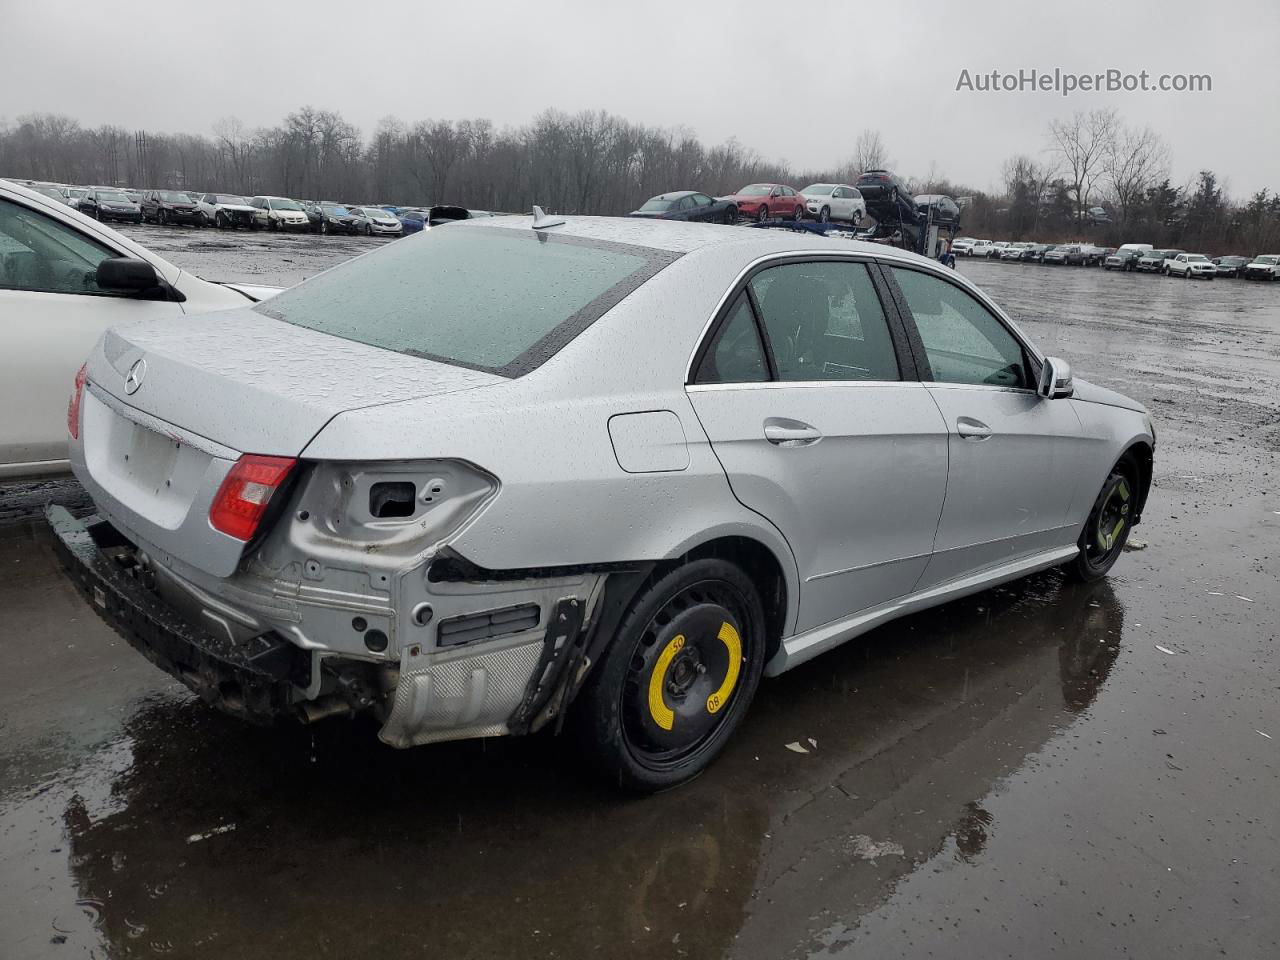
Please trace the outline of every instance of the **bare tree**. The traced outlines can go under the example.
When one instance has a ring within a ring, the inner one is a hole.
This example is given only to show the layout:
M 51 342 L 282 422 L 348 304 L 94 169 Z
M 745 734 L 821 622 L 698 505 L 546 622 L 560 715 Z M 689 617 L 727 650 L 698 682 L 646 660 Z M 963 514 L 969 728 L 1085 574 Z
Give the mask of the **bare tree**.
M 1094 186 L 1104 171 L 1107 160 L 1113 150 L 1118 121 L 1115 109 L 1098 109 L 1086 113 L 1078 112 L 1066 121 L 1053 120 L 1049 128 L 1050 152 L 1058 158 L 1064 171 L 1064 177 L 1074 205 L 1077 225 L 1083 223 Z
M 875 130 L 865 130 L 860 133 L 856 142 L 855 151 L 852 163 L 855 175 L 873 169 L 883 169 L 889 166 L 890 162 L 886 147 L 879 131 Z
M 1163 139 L 1147 126 L 1140 129 L 1125 127 L 1117 132 L 1111 149 L 1105 158 L 1106 178 L 1110 185 L 1121 223 L 1127 223 L 1147 194 L 1148 189 L 1169 176 L 1169 150 Z

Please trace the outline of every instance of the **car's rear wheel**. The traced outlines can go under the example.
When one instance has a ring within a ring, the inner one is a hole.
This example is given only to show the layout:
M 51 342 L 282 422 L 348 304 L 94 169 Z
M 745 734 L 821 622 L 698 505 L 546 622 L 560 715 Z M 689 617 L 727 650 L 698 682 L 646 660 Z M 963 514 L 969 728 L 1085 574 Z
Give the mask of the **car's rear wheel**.
M 629 790 L 649 792 L 675 786 L 697 776 L 713 761 L 744 716 L 762 675 L 766 639 L 762 606 L 754 585 L 739 567 L 722 559 L 703 558 L 672 570 L 643 588 L 628 610 L 609 649 L 574 708 L 574 725 L 589 760 L 606 778 Z
M 163 208 L 160 208 L 157 219 L 159 225 L 167 225 L 169 220 L 167 211 Z
M 1134 460 L 1127 455 L 1113 467 L 1095 501 L 1079 540 L 1080 553 L 1067 569 L 1075 578 L 1085 581 L 1097 580 L 1106 575 L 1119 557 L 1129 536 L 1136 511 L 1139 489 L 1139 476 Z

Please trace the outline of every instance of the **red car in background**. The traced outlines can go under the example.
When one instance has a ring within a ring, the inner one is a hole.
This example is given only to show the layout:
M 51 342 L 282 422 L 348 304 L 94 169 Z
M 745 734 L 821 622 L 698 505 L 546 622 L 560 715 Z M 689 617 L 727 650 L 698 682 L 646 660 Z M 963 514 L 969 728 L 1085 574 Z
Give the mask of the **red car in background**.
M 740 215 L 760 221 L 778 218 L 800 220 L 804 217 L 805 199 L 794 188 L 784 185 L 768 183 L 759 183 L 746 186 L 733 195 L 722 199 L 730 200 L 736 205 Z

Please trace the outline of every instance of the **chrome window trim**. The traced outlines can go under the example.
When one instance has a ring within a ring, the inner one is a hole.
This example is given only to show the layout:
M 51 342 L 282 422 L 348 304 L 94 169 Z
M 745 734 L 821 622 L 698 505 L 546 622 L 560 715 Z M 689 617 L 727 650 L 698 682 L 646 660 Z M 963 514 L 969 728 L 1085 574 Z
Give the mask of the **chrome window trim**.
M 851 387 L 904 387 L 919 388 L 925 385 L 919 380 L 806 380 L 804 381 L 749 381 L 725 383 L 685 384 L 686 392 L 701 392 L 752 389 L 812 388 Z
M 905 255 L 893 247 L 884 251 L 799 249 L 769 253 L 755 258 L 742 268 L 727 287 L 704 323 L 687 360 L 684 380 L 685 386 L 710 386 L 691 384 L 694 362 L 701 351 L 711 329 L 732 294 L 736 293 L 745 277 L 756 269 L 773 261 L 802 258 L 843 260 L 851 262 L 879 263 L 891 266 L 900 265 L 934 275 L 945 281 L 954 283 L 975 298 L 1001 322 L 1038 363 L 1043 364 L 1045 356 L 1007 314 L 963 274 L 920 259 L 915 254 Z M 912 320 L 909 314 L 903 320 Z M 841 381 L 821 381 L 827 383 Z

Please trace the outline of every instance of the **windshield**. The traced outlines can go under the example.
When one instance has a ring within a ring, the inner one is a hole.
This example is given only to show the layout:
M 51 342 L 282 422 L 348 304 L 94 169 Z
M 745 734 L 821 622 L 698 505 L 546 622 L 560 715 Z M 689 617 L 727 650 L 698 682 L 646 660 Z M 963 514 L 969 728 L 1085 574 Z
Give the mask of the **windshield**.
M 1198 262 L 1205 261 L 1208 259 L 1203 255 L 1190 255 L 1186 258 L 1190 262 Z
M 300 205 L 293 200 L 285 199 L 270 199 L 270 208 L 276 210 L 295 211 L 302 211 Z
M 88 196 L 88 190 L 75 188 L 69 191 L 69 196 L 76 198 L 82 198 Z
M 665 251 L 525 230 L 467 227 L 422 232 L 373 254 L 353 260 L 254 307 L 260 313 L 294 324 L 383 349 L 516 377 L 544 362 L 631 291 L 679 256 Z
M 336 217 L 349 216 L 349 212 L 345 207 L 337 205 L 322 205 L 320 208 L 325 215 Z
M 118 191 L 98 191 L 96 196 L 99 201 L 116 202 L 125 203 L 129 202 L 129 198 L 122 192 Z
M 244 197 L 232 195 L 216 195 L 215 199 L 216 203 L 227 205 L 248 205 Z
M 835 190 L 835 185 L 831 184 L 813 184 L 800 191 L 803 195 L 828 196 Z
M 161 200 L 168 202 L 183 202 L 187 203 L 191 202 L 191 198 L 187 194 L 174 191 L 161 191 L 159 194 Z
M 639 209 L 642 212 L 661 212 L 669 210 L 674 205 L 674 201 L 660 198 L 653 198 L 646 201 Z
M 1280 263 L 1280 256 L 1272 256 L 1269 255 L 1265 256 L 1259 256 L 1255 262 L 1274 265 L 1275 264 Z
M 773 186 L 765 184 L 753 184 L 745 187 L 739 191 L 739 195 L 746 196 L 766 196 L 770 194 Z

